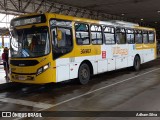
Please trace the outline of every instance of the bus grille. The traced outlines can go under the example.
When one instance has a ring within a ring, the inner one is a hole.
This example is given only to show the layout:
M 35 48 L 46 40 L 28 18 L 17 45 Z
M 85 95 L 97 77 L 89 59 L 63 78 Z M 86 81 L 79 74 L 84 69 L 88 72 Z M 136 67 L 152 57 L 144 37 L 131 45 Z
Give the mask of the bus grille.
M 27 66 L 34 66 L 38 64 L 39 62 L 36 60 L 10 60 L 10 64 L 16 66 L 22 66 L 20 67 Z

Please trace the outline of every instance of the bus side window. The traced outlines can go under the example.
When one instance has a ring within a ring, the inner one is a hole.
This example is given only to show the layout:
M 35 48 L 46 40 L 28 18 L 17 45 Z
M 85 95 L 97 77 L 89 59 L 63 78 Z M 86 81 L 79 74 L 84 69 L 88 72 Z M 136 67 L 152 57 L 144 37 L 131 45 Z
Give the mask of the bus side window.
M 142 31 L 140 30 L 136 30 L 135 33 L 135 43 L 139 44 L 143 43 L 142 38 Z
M 65 54 L 70 52 L 72 50 L 73 46 L 72 38 L 71 29 L 69 28 L 58 27 L 52 30 L 53 41 L 52 39 L 52 42 L 53 49 L 54 59 L 55 59 Z M 61 39 L 56 38 L 58 37 L 57 35 L 58 31 L 61 31 L 62 34 Z
M 72 39 L 71 35 L 71 31 L 69 29 L 63 28 L 58 28 L 58 31 L 59 29 L 62 33 L 62 39 L 58 41 L 58 47 L 68 47 L 72 46 L 72 41 L 71 37 Z
M 86 45 L 90 44 L 89 28 L 90 27 L 86 24 L 82 23 L 75 23 L 75 27 L 76 39 L 76 43 L 79 45 Z
M 102 30 L 101 26 L 95 25 L 91 25 L 90 29 L 91 31 L 91 36 L 92 44 L 102 44 Z
M 135 38 L 134 34 L 134 30 L 130 29 L 127 29 L 126 32 L 126 40 L 128 44 L 134 44 L 135 40 L 133 39 Z
M 153 31 L 149 31 L 149 43 L 154 43 L 154 37 L 155 35 Z
M 116 28 L 116 40 L 118 44 L 125 44 L 126 42 L 126 40 L 125 37 L 126 39 L 125 34 L 125 29 L 123 28 Z
M 104 43 L 107 44 L 115 44 L 115 29 L 113 27 L 103 26 L 104 30 Z
M 149 41 L 148 35 L 148 31 L 143 31 L 143 43 L 147 44 Z

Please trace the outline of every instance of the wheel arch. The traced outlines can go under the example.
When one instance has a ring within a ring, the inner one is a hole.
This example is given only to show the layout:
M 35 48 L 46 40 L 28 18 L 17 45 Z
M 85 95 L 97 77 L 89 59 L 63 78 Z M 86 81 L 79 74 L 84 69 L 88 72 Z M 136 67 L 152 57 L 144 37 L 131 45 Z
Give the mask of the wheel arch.
M 139 57 L 140 61 L 140 65 L 142 63 L 141 58 L 139 54 L 136 54 L 134 58 L 135 60 L 136 56 Z M 133 63 L 134 65 L 134 60 Z
M 79 71 L 80 66 L 84 63 L 85 63 L 89 66 L 91 75 L 93 75 L 94 72 L 92 63 L 88 60 L 84 60 L 84 62 L 83 60 L 79 66 L 78 71 Z
M 134 58 L 133 66 L 133 70 L 138 71 L 140 70 L 141 60 L 140 55 L 138 54 L 136 54 Z

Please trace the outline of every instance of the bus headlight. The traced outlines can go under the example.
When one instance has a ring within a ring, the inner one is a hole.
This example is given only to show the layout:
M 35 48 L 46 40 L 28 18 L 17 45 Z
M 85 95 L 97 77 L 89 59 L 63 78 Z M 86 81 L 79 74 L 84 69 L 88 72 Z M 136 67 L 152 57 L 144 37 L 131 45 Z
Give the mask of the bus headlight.
M 50 67 L 50 63 L 47 64 L 43 66 L 38 69 L 36 74 L 37 76 L 48 69 Z
M 39 68 L 37 71 L 37 75 L 36 73 L 37 76 L 43 72 L 43 67 Z
M 46 70 L 51 66 L 48 64 L 44 66 L 43 67 L 44 72 Z

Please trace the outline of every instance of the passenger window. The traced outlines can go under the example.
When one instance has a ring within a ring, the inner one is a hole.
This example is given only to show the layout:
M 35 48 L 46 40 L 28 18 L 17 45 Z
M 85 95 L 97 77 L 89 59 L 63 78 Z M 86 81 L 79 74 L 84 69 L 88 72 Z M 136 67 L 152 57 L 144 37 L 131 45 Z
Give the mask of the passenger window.
M 92 44 L 102 44 L 102 30 L 101 26 L 95 25 L 91 25 L 91 29 L 90 27 L 91 31 L 91 36 Z
M 130 29 L 126 30 L 126 39 L 128 44 L 134 44 L 135 40 L 133 39 L 135 38 L 134 34 L 134 30 L 128 30 Z
M 50 22 L 51 26 L 52 40 L 52 45 L 53 59 L 55 59 L 61 57 L 61 56 L 66 54 L 72 51 L 73 47 L 72 33 L 71 30 L 72 32 L 71 24 L 72 26 L 71 22 L 67 21 L 55 20 L 51 20 Z
M 70 52 L 72 50 L 73 46 L 71 31 L 71 29 L 67 28 L 56 27 L 58 28 L 54 29 L 53 28 L 52 35 L 53 36 L 57 36 L 58 31 L 61 31 L 61 39 L 59 39 L 56 37 L 54 37 L 52 42 L 53 48 L 53 56 L 54 54 L 53 58 L 55 59 L 65 54 Z
M 139 44 L 142 43 L 142 31 L 140 30 L 136 30 L 135 33 L 135 43 Z
M 149 42 L 148 39 L 148 31 L 143 31 L 143 43 L 147 44 Z
M 71 30 L 66 28 L 59 28 L 61 27 L 57 28 L 58 30 L 62 32 L 62 36 L 61 40 L 58 40 L 58 47 L 71 47 L 72 45 L 72 41 Z
M 125 44 L 126 43 L 125 34 L 125 29 L 123 28 L 116 28 L 116 40 L 118 44 Z
M 153 31 L 149 31 L 149 43 L 154 43 L 154 32 Z
M 75 26 L 76 37 L 76 41 L 78 45 L 86 45 L 90 44 L 89 30 L 89 26 L 87 24 L 81 23 L 76 23 Z
M 103 27 L 104 29 L 104 43 L 107 44 L 115 44 L 115 32 L 114 28 L 105 26 Z

